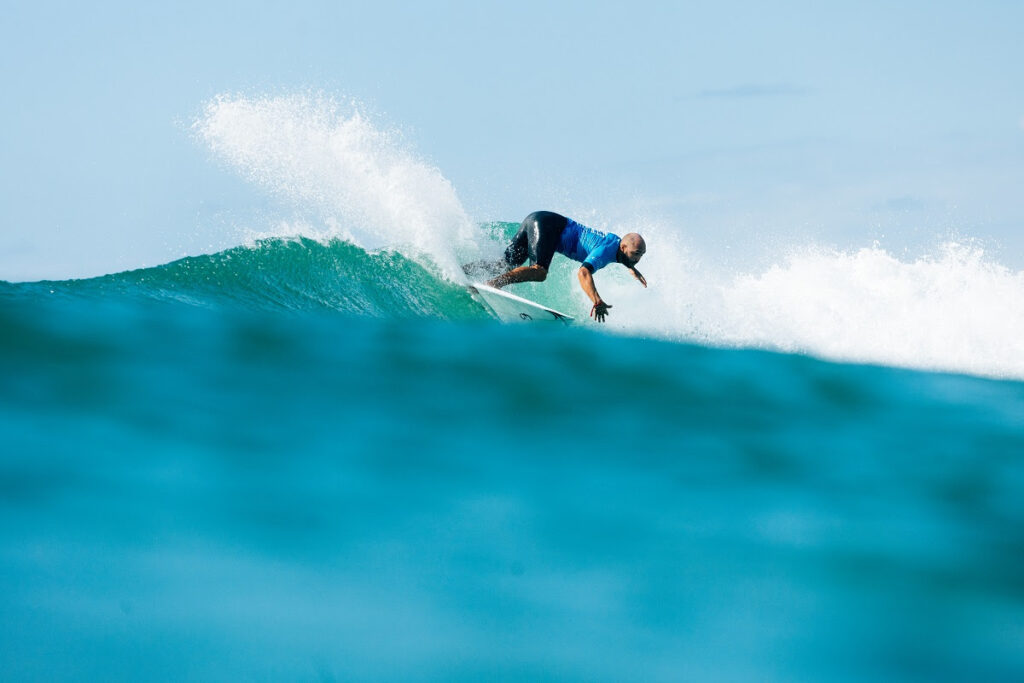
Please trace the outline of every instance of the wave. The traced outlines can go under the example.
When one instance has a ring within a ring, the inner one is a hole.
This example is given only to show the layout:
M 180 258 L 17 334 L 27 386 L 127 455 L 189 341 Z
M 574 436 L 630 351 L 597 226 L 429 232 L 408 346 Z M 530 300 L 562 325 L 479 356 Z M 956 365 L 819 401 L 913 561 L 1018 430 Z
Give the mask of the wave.
M 615 305 L 604 329 L 618 334 L 734 348 L 755 348 L 813 355 L 828 359 L 1009 378 L 1024 378 L 1024 356 L 1017 341 L 1024 335 L 1024 311 L 1017 304 L 1024 296 L 1024 273 L 1012 271 L 988 259 L 979 248 L 947 244 L 938 255 L 903 261 L 876 246 L 852 252 L 807 249 L 759 272 L 734 274 L 720 272 L 664 244 L 660 254 L 657 240 L 652 240 L 651 263 L 644 266 L 651 288 L 641 290 L 623 269 L 608 268 L 596 277 L 603 296 Z M 487 318 L 460 284 L 449 279 L 428 259 L 419 260 L 391 250 L 369 251 L 334 237 L 323 241 L 301 237 L 264 239 L 215 254 L 189 257 L 164 265 L 89 279 L 9 285 L 4 290 L 29 294 L 160 300 L 200 306 L 279 311 L 328 311 L 379 317 L 466 320 Z M 575 281 L 575 266 L 566 259 L 556 259 L 547 282 L 520 285 L 515 292 L 555 307 L 585 322 L 590 304 Z M 495 223 L 482 227 L 483 240 L 501 242 L 517 227 L 515 223 Z
M 1016 303 L 1024 298 L 1024 274 L 997 264 L 976 247 L 948 244 L 937 255 L 902 261 L 878 246 L 849 252 L 809 248 L 756 273 L 728 273 L 703 264 L 699 259 L 655 238 L 644 267 L 651 288 L 643 290 L 622 269 L 608 268 L 596 277 L 602 295 L 614 305 L 609 322 L 601 328 L 618 334 L 733 348 L 755 348 L 813 355 L 828 359 L 1019 379 L 1024 377 L 1024 358 L 1018 341 L 1024 334 L 1024 310 Z M 322 240 L 301 237 L 268 238 L 214 254 L 189 257 L 164 265 L 88 279 L 6 285 L 6 294 L 161 300 L 200 306 L 279 311 L 328 311 L 379 317 L 467 320 L 486 317 L 460 284 L 449 279 L 428 257 L 419 260 L 392 250 L 369 251 L 335 237 Z M 547 282 L 518 285 L 516 292 L 586 321 L 590 304 L 575 281 L 575 266 L 566 259 L 555 259 Z M 493 223 L 480 228 L 482 242 L 501 243 L 518 225 L 514 223 Z
M 458 263 L 498 256 L 518 222 L 472 223 L 451 183 L 434 167 L 411 152 L 398 132 L 384 129 L 357 108 L 316 94 L 257 98 L 226 94 L 211 101 L 193 126 L 196 136 L 226 165 L 291 205 L 295 219 L 248 228 L 248 245 L 161 266 L 87 280 L 36 285 L 66 294 L 117 294 L 213 306 L 230 305 L 279 310 L 328 310 L 361 315 L 460 319 L 484 316 L 461 287 L 465 282 Z M 974 244 L 952 243 L 916 258 L 901 258 L 876 245 L 849 252 L 805 245 L 764 268 L 744 271 L 714 263 L 688 246 L 679 227 L 641 218 L 611 225 L 592 213 L 550 207 L 580 218 L 597 229 L 645 234 L 650 249 L 641 266 L 651 288 L 642 290 L 622 268 L 609 267 L 596 275 L 599 292 L 614 308 L 604 331 L 724 347 L 757 348 L 814 355 L 829 359 L 1024 379 L 1024 360 L 1019 341 L 1024 334 L 1024 272 L 1010 271 Z M 545 283 L 517 285 L 515 291 L 586 321 L 590 303 L 576 283 L 576 265 L 558 256 Z
M 433 268 L 393 251 L 370 252 L 336 238 L 324 242 L 298 236 L 290 239 L 268 238 L 213 254 L 188 257 L 167 264 L 87 279 L 12 285 L 23 293 L 69 296 L 156 300 L 214 308 L 226 307 L 278 311 L 328 311 L 380 317 L 423 317 L 447 319 L 484 318 L 484 314 L 462 287 L 445 279 Z

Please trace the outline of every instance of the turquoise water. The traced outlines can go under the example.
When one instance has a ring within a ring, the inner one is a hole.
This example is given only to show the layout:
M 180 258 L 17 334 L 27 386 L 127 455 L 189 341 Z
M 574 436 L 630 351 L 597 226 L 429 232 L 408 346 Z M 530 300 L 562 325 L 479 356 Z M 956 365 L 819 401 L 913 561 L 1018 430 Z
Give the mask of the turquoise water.
M 369 253 L 345 241 L 274 240 L 152 268 L 87 280 L 0 285 L 0 582 L 0 678 L 7 680 L 285 680 L 1006 681 L 1024 677 L 1024 382 L 815 360 L 805 356 L 606 334 L 591 326 L 538 330 L 491 322 L 462 289 L 420 262 L 389 251 Z M 579 313 L 579 303 L 555 282 L 545 302 Z

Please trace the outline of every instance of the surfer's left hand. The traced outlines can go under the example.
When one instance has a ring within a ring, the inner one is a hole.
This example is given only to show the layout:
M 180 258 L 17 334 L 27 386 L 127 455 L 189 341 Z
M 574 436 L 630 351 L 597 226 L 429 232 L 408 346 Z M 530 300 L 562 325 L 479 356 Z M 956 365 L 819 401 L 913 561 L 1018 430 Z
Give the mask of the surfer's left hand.
M 645 279 L 641 273 L 637 270 L 635 268 L 631 268 L 630 271 L 633 276 L 642 286 L 647 287 L 647 283 Z
M 602 300 L 600 300 L 594 304 L 589 315 L 592 317 L 598 322 L 604 322 L 605 318 L 608 314 L 608 311 L 612 306 L 606 303 Z

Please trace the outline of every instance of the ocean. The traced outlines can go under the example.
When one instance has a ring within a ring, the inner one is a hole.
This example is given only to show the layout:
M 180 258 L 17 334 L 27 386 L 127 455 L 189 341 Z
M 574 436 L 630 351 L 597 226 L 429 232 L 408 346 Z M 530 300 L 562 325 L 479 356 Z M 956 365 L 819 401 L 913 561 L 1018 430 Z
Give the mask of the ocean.
M 1024 681 L 1024 361 L 1020 341 L 1022 276 L 969 245 L 950 244 L 917 259 L 898 258 L 875 244 L 851 253 L 807 247 L 761 270 L 730 274 L 692 257 L 678 236 L 648 224 L 647 291 L 620 272 L 597 273 L 598 288 L 614 306 L 606 326 L 591 322 L 571 264 L 557 261 L 547 281 L 513 290 L 578 317 L 570 327 L 503 325 L 489 318 L 466 291 L 455 269 L 466 257 L 494 254 L 519 220 L 481 224 L 468 220 L 448 182 L 365 121 L 306 100 L 225 98 L 213 102 L 195 126 L 218 159 L 305 212 L 222 251 L 89 279 L 0 283 L 0 674 L 2 680 Z

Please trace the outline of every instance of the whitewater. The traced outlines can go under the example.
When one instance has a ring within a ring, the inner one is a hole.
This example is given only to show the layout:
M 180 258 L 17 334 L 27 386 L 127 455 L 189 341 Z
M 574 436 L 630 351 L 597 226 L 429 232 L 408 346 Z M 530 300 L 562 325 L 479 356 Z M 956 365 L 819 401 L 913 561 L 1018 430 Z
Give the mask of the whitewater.
M 732 348 L 758 348 L 813 355 L 834 360 L 1011 378 L 1024 378 L 1024 358 L 1018 341 L 1024 333 L 1024 273 L 1001 266 L 970 240 L 937 244 L 933 252 L 914 256 L 892 254 L 876 242 L 850 252 L 813 244 L 791 246 L 780 261 L 755 272 L 736 272 L 714 264 L 713 255 L 696 253 L 688 244 L 685 226 L 647 219 L 609 224 L 587 207 L 523 207 L 523 214 L 543 208 L 586 217 L 590 226 L 622 234 L 633 231 L 643 233 L 650 247 L 642 268 L 652 286 L 645 292 L 611 267 L 597 277 L 602 295 L 615 306 L 606 329 L 618 333 Z M 381 127 L 355 105 L 320 95 L 270 96 L 221 95 L 208 103 L 192 130 L 217 160 L 290 205 L 296 218 L 248 229 L 248 240 L 305 237 L 325 243 L 340 239 L 371 253 L 392 251 L 422 263 L 439 278 L 456 283 L 465 282 L 458 263 L 499 255 L 518 217 L 503 217 L 507 225 L 476 223 L 462 207 L 454 187 L 437 168 L 417 157 L 398 131 Z M 519 291 L 585 319 L 588 305 L 569 267 L 556 267 L 545 284 L 520 287 Z M 403 286 L 398 280 L 384 286 Z

